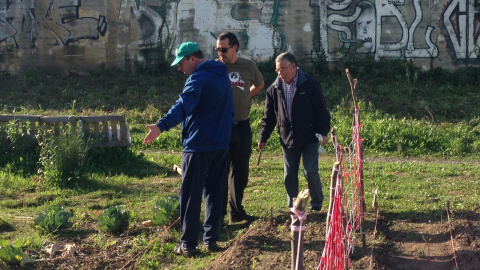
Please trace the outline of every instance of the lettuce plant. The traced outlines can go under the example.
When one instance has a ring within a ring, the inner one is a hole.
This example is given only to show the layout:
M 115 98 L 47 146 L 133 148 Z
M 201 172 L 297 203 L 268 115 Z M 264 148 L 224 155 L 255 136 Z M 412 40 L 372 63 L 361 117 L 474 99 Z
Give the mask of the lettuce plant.
M 6 263 L 10 265 L 20 265 L 21 267 L 25 266 L 26 263 L 33 262 L 36 260 L 28 256 L 24 253 L 20 247 L 14 247 L 16 246 L 2 244 L 1 246 L 0 244 L 0 259 L 4 261 Z
M 65 228 L 70 226 L 73 224 L 69 220 L 72 214 L 64 209 L 63 206 L 56 205 L 52 205 L 47 209 L 40 213 L 35 222 L 36 227 L 42 231 L 48 233 L 53 233 L 57 231 L 61 228 Z
M 99 229 L 105 231 L 116 233 L 121 232 L 127 229 L 129 225 L 130 213 L 128 209 L 123 205 L 119 205 L 117 206 L 113 206 L 104 211 L 99 217 L 99 225 L 100 223 Z
M 177 195 L 171 195 L 161 200 L 156 202 L 155 206 L 153 210 L 154 211 L 154 215 L 152 219 L 152 224 L 156 226 L 165 224 L 172 216 L 178 216 L 179 214 L 179 199 Z

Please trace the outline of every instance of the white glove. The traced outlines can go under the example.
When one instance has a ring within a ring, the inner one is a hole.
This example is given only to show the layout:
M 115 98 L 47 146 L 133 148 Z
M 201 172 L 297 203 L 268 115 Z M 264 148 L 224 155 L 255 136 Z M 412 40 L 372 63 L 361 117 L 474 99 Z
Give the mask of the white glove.
M 318 152 L 320 154 L 324 154 L 325 152 L 325 150 L 323 146 L 322 147 L 323 137 L 321 134 L 317 133 L 315 135 L 319 141 L 319 145 Z

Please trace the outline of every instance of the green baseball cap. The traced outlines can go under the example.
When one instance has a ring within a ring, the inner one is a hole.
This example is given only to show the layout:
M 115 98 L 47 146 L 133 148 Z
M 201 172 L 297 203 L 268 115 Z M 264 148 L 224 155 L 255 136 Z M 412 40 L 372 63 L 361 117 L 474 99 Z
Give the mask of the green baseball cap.
M 173 66 L 177 64 L 182 60 L 184 56 L 189 55 L 199 50 L 199 47 L 197 43 L 193 42 L 185 42 L 177 46 L 176 54 L 176 58 L 172 64 L 170 65 Z

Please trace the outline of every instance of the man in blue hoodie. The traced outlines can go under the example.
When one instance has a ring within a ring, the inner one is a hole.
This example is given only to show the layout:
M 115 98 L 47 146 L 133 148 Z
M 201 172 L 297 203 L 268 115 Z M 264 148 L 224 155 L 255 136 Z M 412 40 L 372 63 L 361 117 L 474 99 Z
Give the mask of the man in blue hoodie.
M 194 255 L 196 251 L 199 228 L 202 194 L 205 200 L 205 213 L 203 241 L 209 250 L 214 251 L 218 249 L 217 242 L 219 238 L 225 179 L 228 174 L 228 154 L 234 115 L 232 91 L 226 65 L 213 60 L 206 61 L 196 42 L 185 42 L 177 47 L 176 58 L 172 65 L 177 65 L 179 70 L 188 76 L 182 92 L 175 104 L 156 124 L 146 125 L 149 131 L 144 140 L 144 144 L 150 144 L 162 133 L 182 122 L 182 141 L 183 145 L 182 164 L 182 183 L 179 194 L 180 202 L 180 217 L 182 228 L 181 243 L 175 247 L 174 252 L 188 256 Z

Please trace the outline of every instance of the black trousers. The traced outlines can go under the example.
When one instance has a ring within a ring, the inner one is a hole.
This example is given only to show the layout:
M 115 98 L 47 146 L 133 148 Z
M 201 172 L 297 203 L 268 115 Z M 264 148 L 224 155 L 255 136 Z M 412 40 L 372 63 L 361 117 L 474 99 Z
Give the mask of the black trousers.
M 227 204 L 229 205 L 230 215 L 234 216 L 244 213 L 244 209 L 242 203 L 244 195 L 244 191 L 248 183 L 249 171 L 249 163 L 252 150 L 252 133 L 249 120 L 240 121 L 235 124 L 232 130 L 232 136 L 230 146 L 230 173 L 226 180 L 226 185 L 224 197 L 224 207 L 222 211 L 224 217 L 227 213 Z M 230 195 L 228 201 L 228 194 Z
M 221 209 L 224 204 L 223 200 L 224 196 L 224 180 L 228 174 L 228 150 L 217 150 L 219 151 L 200 152 L 190 153 L 184 152 L 182 156 L 182 183 L 179 194 L 180 204 L 180 219 L 182 226 L 182 232 L 181 241 L 184 246 L 189 249 L 196 249 L 200 225 L 200 214 L 203 196 L 205 203 L 205 219 L 203 225 L 204 233 L 203 238 L 204 244 L 216 243 L 220 235 L 221 213 Z

